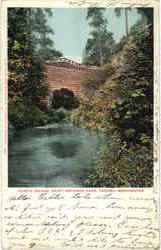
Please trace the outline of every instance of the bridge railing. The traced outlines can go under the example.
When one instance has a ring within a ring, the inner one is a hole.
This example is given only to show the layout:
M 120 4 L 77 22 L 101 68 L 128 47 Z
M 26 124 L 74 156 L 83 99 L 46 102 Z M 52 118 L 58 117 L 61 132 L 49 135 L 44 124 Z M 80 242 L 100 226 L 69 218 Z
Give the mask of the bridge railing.
M 60 67 L 70 68 L 74 68 L 80 70 L 96 70 L 97 68 L 97 66 L 90 66 L 75 62 L 72 60 L 64 58 L 60 58 L 55 60 L 50 60 L 46 61 L 47 66 L 48 65 Z

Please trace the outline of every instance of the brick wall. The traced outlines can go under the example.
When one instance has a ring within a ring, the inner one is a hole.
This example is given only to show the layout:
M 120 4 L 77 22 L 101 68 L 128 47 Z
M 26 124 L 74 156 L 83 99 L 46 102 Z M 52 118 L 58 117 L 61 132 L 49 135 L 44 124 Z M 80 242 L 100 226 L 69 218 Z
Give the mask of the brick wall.
M 54 63 L 47 63 L 46 65 L 47 83 L 49 91 L 50 92 L 56 89 L 64 88 L 68 88 L 68 89 L 73 91 L 76 96 L 80 96 L 82 94 L 82 90 L 81 85 L 87 76 L 88 73 L 96 69 L 96 67 L 81 65 L 82 64 L 73 65 L 66 63 L 56 63 L 52 62 Z M 43 101 L 49 101 L 49 96 Z

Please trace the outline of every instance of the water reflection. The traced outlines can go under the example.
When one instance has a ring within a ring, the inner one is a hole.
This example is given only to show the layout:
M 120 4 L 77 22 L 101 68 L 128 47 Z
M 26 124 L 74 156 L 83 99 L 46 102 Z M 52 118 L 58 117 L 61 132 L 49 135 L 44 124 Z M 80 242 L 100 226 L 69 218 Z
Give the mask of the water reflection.
M 49 144 L 48 145 L 52 154 L 53 154 L 58 158 L 74 157 L 75 155 L 78 151 L 80 146 L 80 142 L 72 140 L 69 140 L 65 142 L 57 141 L 53 142 Z

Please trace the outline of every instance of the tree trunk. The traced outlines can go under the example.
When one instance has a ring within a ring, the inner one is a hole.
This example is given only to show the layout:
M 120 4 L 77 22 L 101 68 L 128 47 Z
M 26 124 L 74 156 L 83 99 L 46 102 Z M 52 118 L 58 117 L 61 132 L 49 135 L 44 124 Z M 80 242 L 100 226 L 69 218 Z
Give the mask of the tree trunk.
M 128 10 L 129 9 L 125 8 L 125 20 L 126 32 L 126 36 L 128 36 Z
M 99 48 L 100 60 L 100 65 L 102 68 L 103 64 L 103 59 L 102 50 L 101 37 L 101 30 L 99 29 L 98 43 Z

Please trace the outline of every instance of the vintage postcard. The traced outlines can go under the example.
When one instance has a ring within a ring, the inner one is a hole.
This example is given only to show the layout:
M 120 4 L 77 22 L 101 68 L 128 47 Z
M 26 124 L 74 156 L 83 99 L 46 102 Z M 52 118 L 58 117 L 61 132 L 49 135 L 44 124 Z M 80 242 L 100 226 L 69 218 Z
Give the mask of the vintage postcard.
M 1 79 L 0 101 L 1 113 L 1 151 L 0 156 L 2 168 L 1 209 L 1 233 L 3 250 L 48 250 L 85 249 L 120 250 L 160 250 L 159 230 L 159 90 L 159 0 L 137 0 L 125 1 L 95 0 L 28 1 L 2 0 L 1 5 L 0 29 L 1 43 L 0 53 L 1 63 L 0 67 Z

